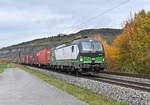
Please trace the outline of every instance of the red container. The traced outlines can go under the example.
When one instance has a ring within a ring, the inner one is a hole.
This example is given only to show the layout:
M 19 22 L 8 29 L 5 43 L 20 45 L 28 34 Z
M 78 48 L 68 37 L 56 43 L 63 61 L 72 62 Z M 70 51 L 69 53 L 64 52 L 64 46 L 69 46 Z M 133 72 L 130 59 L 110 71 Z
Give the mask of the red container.
M 50 64 L 50 48 L 47 48 L 43 49 L 37 52 L 36 55 L 36 60 L 37 64 L 42 65 L 46 65 Z
M 26 63 L 26 56 L 23 56 L 22 62 L 25 63 Z
M 37 64 L 37 60 L 35 59 L 37 59 L 36 54 L 37 53 L 33 53 L 32 56 L 32 64 Z
M 31 64 L 32 64 L 32 57 L 31 53 L 28 57 L 28 63 Z
M 38 60 L 37 51 L 34 55 L 34 64 L 37 65 L 38 64 Z
M 29 55 L 25 55 L 25 64 L 29 64 Z
M 24 63 L 24 56 L 21 56 L 20 59 L 19 63 Z

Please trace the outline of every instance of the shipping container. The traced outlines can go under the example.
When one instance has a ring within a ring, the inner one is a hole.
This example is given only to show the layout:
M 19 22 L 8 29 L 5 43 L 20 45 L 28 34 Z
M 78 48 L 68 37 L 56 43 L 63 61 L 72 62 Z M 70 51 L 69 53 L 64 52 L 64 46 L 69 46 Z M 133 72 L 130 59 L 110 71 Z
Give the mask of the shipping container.
M 35 63 L 35 54 L 33 53 L 28 56 L 29 57 L 28 60 L 29 64 L 32 65 Z
M 24 63 L 24 56 L 19 57 L 21 58 L 17 58 L 20 59 L 18 63 Z
M 29 55 L 25 55 L 25 64 L 29 64 Z
M 49 65 L 50 63 L 50 48 L 46 48 L 44 49 L 43 49 L 39 51 L 36 53 L 35 62 L 39 65 Z

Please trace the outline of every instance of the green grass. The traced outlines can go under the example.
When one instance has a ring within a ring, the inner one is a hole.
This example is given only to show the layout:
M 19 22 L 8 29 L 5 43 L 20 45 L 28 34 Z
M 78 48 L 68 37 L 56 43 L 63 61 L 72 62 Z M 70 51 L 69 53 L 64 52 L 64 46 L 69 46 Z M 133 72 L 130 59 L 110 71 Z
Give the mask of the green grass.
M 4 72 L 4 69 L 2 68 L 0 68 L 0 74 Z
M 30 69 L 24 66 L 17 65 L 17 67 L 18 67 L 38 77 L 48 83 L 52 85 L 61 90 L 65 91 L 70 94 L 78 98 L 78 99 L 83 101 L 89 104 L 90 105 L 129 105 L 126 103 L 121 103 L 111 99 L 106 99 L 108 98 L 99 95 L 93 92 L 91 92 L 91 91 L 77 86 L 69 84 L 54 78 L 54 77 L 51 76 L 51 77 L 48 75 L 44 73 L 41 73 L 41 72 Z
M 6 69 L 8 65 L 6 64 L 0 64 L 0 74 L 4 72 L 4 69 Z

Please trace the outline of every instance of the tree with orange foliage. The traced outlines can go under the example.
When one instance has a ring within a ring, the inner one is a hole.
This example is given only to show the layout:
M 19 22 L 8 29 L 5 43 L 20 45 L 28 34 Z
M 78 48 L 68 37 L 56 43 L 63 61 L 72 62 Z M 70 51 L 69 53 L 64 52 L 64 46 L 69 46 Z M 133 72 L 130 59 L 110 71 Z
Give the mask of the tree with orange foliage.
M 113 46 L 117 47 L 119 50 L 119 54 L 118 65 L 119 69 L 125 72 L 139 73 L 142 74 L 150 74 L 150 12 L 146 13 L 143 9 L 139 14 L 135 15 L 134 19 L 133 19 L 126 24 L 122 34 L 115 39 L 113 43 Z
M 103 44 L 104 46 L 105 52 L 105 56 L 107 68 L 108 71 L 114 71 L 118 70 L 117 62 L 118 60 L 119 55 L 118 57 L 119 53 L 119 50 L 115 47 L 111 45 L 109 45 L 107 43 Z

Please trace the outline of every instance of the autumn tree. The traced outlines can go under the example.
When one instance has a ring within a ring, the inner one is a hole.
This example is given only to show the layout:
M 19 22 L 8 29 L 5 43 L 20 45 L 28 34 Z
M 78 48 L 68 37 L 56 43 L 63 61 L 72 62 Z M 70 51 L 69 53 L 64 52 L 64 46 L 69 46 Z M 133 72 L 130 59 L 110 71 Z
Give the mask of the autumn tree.
M 124 29 L 123 30 L 122 34 L 120 35 L 114 40 L 113 45 L 115 47 L 119 49 L 119 54 L 118 65 L 119 69 L 126 72 L 141 73 L 146 74 L 150 74 L 150 12 L 147 12 L 147 13 L 143 10 L 138 14 L 136 14 L 134 18 L 127 22 Z

